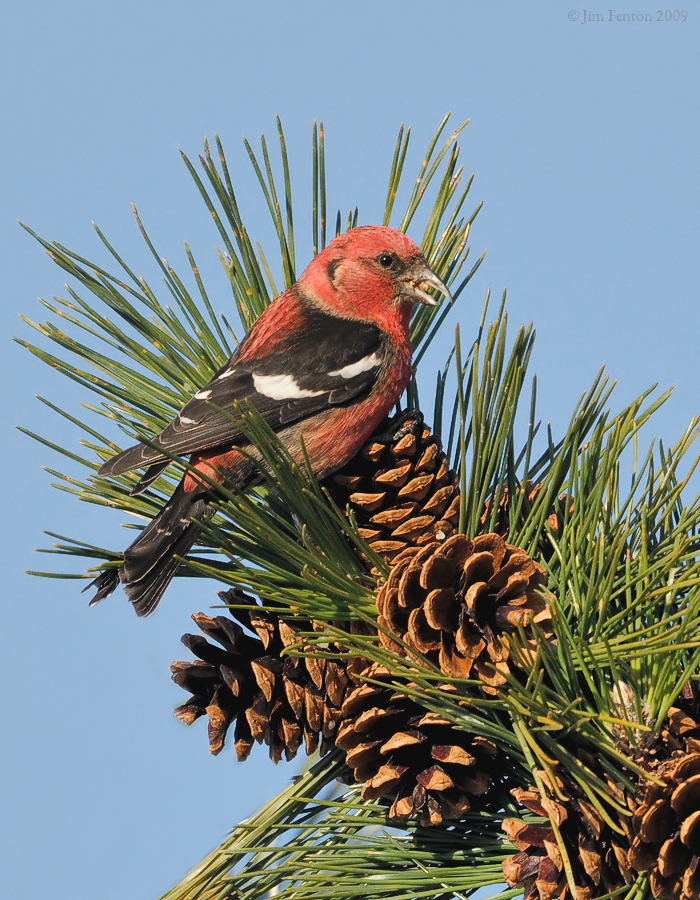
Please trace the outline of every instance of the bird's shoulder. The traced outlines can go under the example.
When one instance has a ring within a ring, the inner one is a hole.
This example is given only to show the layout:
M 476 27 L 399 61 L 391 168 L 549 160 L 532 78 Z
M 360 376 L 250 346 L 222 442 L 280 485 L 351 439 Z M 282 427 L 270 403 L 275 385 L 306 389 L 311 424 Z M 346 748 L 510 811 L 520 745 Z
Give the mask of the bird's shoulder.
M 271 304 L 251 329 L 230 361 L 245 366 L 278 366 L 285 356 L 295 361 L 298 367 L 320 373 L 329 364 L 334 371 L 334 362 L 342 362 L 379 347 L 385 339 L 385 334 L 378 324 L 345 316 L 308 298 L 297 288 L 289 291 Z

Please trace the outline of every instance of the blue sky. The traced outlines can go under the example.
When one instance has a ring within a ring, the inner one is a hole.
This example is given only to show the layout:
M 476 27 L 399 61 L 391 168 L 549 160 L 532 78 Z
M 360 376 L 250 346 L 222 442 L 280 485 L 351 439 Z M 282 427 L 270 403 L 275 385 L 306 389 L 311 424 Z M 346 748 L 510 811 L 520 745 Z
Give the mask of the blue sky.
M 160 894 L 294 774 L 294 765 L 273 768 L 260 748 L 245 765 L 234 764 L 230 750 L 209 759 L 204 727 L 184 728 L 170 713 L 181 697 L 169 680 L 168 663 L 187 656 L 178 636 L 190 629 L 189 614 L 216 602 L 212 585 L 175 584 L 155 616 L 139 622 L 120 594 L 91 610 L 72 581 L 48 582 L 22 574 L 45 563 L 31 549 L 48 544 L 44 528 L 117 547 L 126 543 L 119 516 L 88 507 L 51 488 L 42 467 L 58 460 L 12 428 L 17 423 L 74 447 L 77 434 L 33 399 L 40 393 L 76 412 L 85 397 L 9 340 L 32 335 L 16 316 L 43 317 L 36 298 L 65 293 L 61 274 L 16 220 L 86 256 L 105 261 L 90 223 L 95 220 L 133 267 L 156 281 L 128 207 L 134 201 L 161 254 L 182 269 L 184 239 L 192 245 L 215 301 L 231 303 L 214 251 L 217 236 L 181 161 L 177 147 L 196 157 L 205 135 L 220 133 L 250 229 L 271 247 L 265 212 L 240 139 L 274 134 L 276 113 L 284 123 L 299 202 L 298 261 L 311 257 L 311 238 L 302 221 L 309 193 L 311 121 L 325 120 L 331 208 L 359 206 L 362 224 L 379 219 L 396 131 L 402 121 L 414 129 L 408 168 L 417 169 L 428 139 L 445 111 L 472 120 L 462 138 L 464 168 L 475 173 L 472 202 L 485 201 L 471 233 L 473 252 L 489 251 L 457 314 L 464 334 L 473 326 L 486 288 L 507 289 L 512 324 L 534 320 L 538 336 L 532 369 L 539 374 L 540 416 L 563 428 L 573 405 L 603 363 L 618 381 L 617 405 L 654 383 L 677 385 L 674 396 L 658 415 L 655 430 L 671 441 L 700 409 L 698 385 L 698 120 L 700 7 L 689 3 L 685 22 L 659 21 L 656 7 L 586 10 L 556 2 L 412 2 L 211 2 L 25 3 L 4 5 L 0 27 L 1 235 L 5 474 L 2 578 L 3 682 L 1 866 L 7 896 L 146 900 Z M 617 14 L 649 14 L 651 21 L 618 21 Z

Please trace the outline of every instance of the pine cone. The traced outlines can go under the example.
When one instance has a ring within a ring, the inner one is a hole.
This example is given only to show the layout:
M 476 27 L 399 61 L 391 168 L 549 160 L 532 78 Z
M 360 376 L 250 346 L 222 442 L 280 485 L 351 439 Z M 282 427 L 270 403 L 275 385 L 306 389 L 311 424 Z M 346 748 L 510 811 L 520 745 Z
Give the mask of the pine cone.
M 539 896 L 543 900 L 566 897 L 569 889 L 561 852 L 550 822 L 555 821 L 567 854 L 576 887 L 575 900 L 586 900 L 616 890 L 633 881 L 635 876 L 627 863 L 627 839 L 615 834 L 577 786 L 559 781 L 557 794 L 571 798 L 564 802 L 554 798 L 555 790 L 547 790 L 548 796 L 543 800 L 536 788 L 511 790 L 517 802 L 535 814 L 551 820 L 535 824 L 516 819 L 504 819 L 502 826 L 508 838 L 520 851 L 503 862 L 504 877 L 509 885 L 523 887 L 525 900 Z M 629 830 L 629 819 L 620 815 L 620 824 Z M 552 784 L 544 773 L 539 773 L 545 783 Z M 609 783 L 616 794 L 620 789 Z
M 402 821 L 421 810 L 423 825 L 439 824 L 443 819 L 459 819 L 470 808 L 471 798 L 485 794 L 491 783 L 497 747 L 490 740 L 454 728 L 449 721 L 436 713 L 428 711 L 407 695 L 388 685 L 364 683 L 350 690 L 342 706 L 342 717 L 335 744 L 345 750 L 347 763 L 353 769 L 355 780 L 362 783 L 362 798 L 367 799 L 386 797 L 393 800 L 389 813 L 390 818 Z M 388 670 L 374 663 L 363 673 L 363 677 L 375 681 L 389 680 Z
M 638 803 L 632 819 L 633 838 L 628 856 L 629 866 L 637 872 L 648 871 L 652 896 L 666 900 L 696 900 L 700 895 L 700 729 L 694 719 L 678 708 L 671 708 L 661 736 L 662 744 L 670 750 L 671 757 L 653 770 L 653 774 L 662 780 L 663 784 L 648 783 L 639 789 L 636 799 Z
M 528 633 L 532 622 L 551 638 L 550 615 L 546 602 L 536 589 L 545 582 L 544 570 L 522 550 L 506 544 L 497 534 L 482 535 L 472 539 L 458 533 L 441 544 L 434 542 L 422 548 L 410 548 L 397 558 L 388 579 L 377 594 L 378 623 L 383 644 L 394 652 L 407 655 L 404 644 L 431 659 L 447 676 L 460 678 L 479 677 L 485 692 L 495 694 L 498 687 L 506 682 L 506 674 L 523 665 L 528 653 L 526 648 L 515 649 L 511 637 L 520 626 Z M 394 634 L 403 644 L 391 639 Z
M 374 436 L 348 464 L 323 484 L 342 510 L 348 505 L 354 512 L 360 533 L 372 549 L 389 562 L 409 546 L 420 546 L 436 540 L 443 541 L 456 531 L 459 514 L 459 497 L 456 474 L 452 471 L 439 439 L 425 426 L 421 412 L 413 411 L 389 422 L 385 432 Z
M 623 834 L 615 833 L 575 785 L 559 781 L 557 794 L 569 798 L 563 802 L 555 797 L 553 786 L 544 778 L 550 789 L 546 801 L 533 789 L 511 791 L 517 801 L 532 812 L 555 821 L 565 845 L 577 887 L 577 897 L 586 900 L 633 882 L 640 873 L 647 872 L 652 895 L 659 900 L 697 900 L 700 894 L 700 728 L 694 719 L 680 708 L 672 708 L 654 744 L 631 753 L 657 781 L 641 777 L 635 796 L 626 796 L 620 787 L 608 779 L 609 788 L 633 815 L 618 815 L 618 822 Z M 542 900 L 565 897 L 568 889 L 560 851 L 549 823 L 531 824 L 514 818 L 503 821 L 504 832 L 520 851 L 502 863 L 508 885 L 524 887 L 526 900 L 539 895 Z M 595 772 L 598 762 L 586 753 L 585 763 Z
M 296 642 L 297 630 L 272 613 L 261 610 L 230 610 L 257 638 L 247 633 L 227 615 L 210 617 L 200 612 L 192 616 L 201 631 L 221 646 L 210 643 L 201 635 L 184 634 L 182 641 L 199 658 L 193 662 L 174 662 L 171 667 L 173 681 L 193 695 L 175 710 L 176 717 L 189 724 L 206 714 L 209 719 L 210 752 L 217 755 L 223 747 L 228 730 L 235 721 L 234 742 L 239 761 L 247 758 L 255 741 L 268 744 L 270 758 L 276 763 L 284 756 L 293 759 L 303 739 L 308 754 L 315 751 L 321 738 L 321 753 L 326 752 L 333 744 L 344 698 L 351 684 L 351 674 L 366 664 L 355 660 L 349 666 L 329 660 L 305 659 L 279 656 L 284 647 Z M 218 594 L 224 602 L 237 603 L 255 601 L 235 590 Z

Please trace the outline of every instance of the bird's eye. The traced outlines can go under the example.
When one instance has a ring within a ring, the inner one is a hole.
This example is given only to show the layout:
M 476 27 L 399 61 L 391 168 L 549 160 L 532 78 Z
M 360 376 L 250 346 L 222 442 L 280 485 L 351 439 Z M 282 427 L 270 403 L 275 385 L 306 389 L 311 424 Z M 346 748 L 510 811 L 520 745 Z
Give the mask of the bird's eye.
M 383 253 L 378 256 L 377 260 L 380 266 L 384 268 L 389 268 L 393 265 L 394 261 L 394 256 L 389 253 Z

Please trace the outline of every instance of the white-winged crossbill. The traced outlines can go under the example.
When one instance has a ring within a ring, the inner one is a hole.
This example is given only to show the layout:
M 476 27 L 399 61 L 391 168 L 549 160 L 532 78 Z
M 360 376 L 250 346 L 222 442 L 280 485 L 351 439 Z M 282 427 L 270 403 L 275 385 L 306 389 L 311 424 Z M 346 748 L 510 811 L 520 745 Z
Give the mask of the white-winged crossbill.
M 404 234 L 387 227 L 364 226 L 338 236 L 311 261 L 298 280 L 262 313 L 232 356 L 208 384 L 196 392 L 170 424 L 152 440 L 155 447 L 140 443 L 112 457 L 97 473 L 105 478 L 143 467 L 148 467 L 136 490 L 144 490 L 171 461 L 158 448 L 177 455 L 189 455 L 191 466 L 165 506 L 124 552 L 117 576 L 139 616 L 152 613 L 181 562 L 198 538 L 201 520 L 210 512 L 211 481 L 244 488 L 256 474 L 254 464 L 238 450 L 252 450 L 240 427 L 240 403 L 250 402 L 298 461 L 301 457 L 301 436 L 315 476 L 323 478 L 343 467 L 375 431 L 404 392 L 411 375 L 410 316 L 416 302 L 436 305 L 427 289 L 433 288 L 449 297 L 447 288 L 428 266 L 419 247 Z M 112 593 L 117 583 L 116 570 L 107 570 L 94 583 L 97 589 L 91 604 Z

